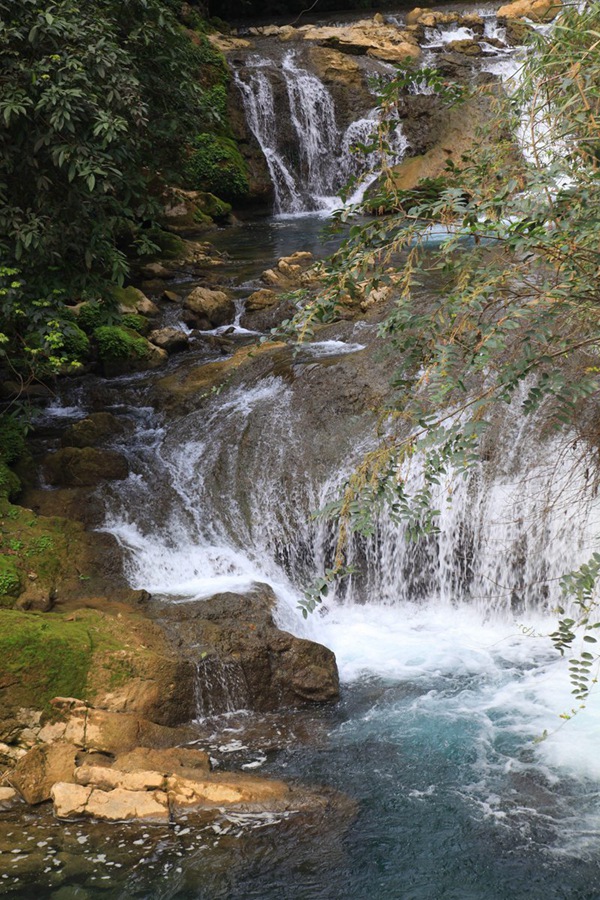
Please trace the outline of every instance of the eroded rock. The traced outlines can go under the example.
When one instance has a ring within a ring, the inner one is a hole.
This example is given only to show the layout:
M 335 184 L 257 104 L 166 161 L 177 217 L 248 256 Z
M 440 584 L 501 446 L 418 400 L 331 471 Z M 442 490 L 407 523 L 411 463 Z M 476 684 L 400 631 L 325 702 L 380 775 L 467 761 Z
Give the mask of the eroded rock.
M 545 23 L 552 21 L 559 12 L 562 7 L 562 0 L 515 0 L 515 2 L 506 4 L 498 9 L 497 16 L 499 20 L 506 19 L 517 19 L 526 18 L 534 22 Z
M 199 319 L 206 319 L 213 328 L 233 321 L 235 310 L 233 301 L 225 292 L 202 287 L 197 287 L 189 294 L 184 303 L 184 307 Z
M 74 773 L 77 750 L 73 743 L 60 742 L 34 748 L 24 755 L 17 763 L 16 767 L 10 774 L 10 780 L 11 784 L 29 804 L 37 804 L 50 799 L 52 786 L 57 782 L 73 783 L 75 779 Z
M 164 350 L 170 355 L 179 352 L 183 351 L 189 348 L 189 336 L 182 330 L 170 327 L 166 327 L 151 332 L 148 336 L 149 341 Z

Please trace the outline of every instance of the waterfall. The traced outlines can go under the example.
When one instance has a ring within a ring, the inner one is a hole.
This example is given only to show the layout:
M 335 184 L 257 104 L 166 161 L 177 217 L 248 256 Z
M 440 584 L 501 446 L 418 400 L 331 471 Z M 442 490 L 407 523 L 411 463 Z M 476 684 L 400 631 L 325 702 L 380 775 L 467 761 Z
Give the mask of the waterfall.
M 383 162 L 374 152 L 363 158 L 353 153 L 353 144 L 366 141 L 376 125 L 376 109 L 350 123 L 346 129 L 340 127 L 333 97 L 321 80 L 313 73 L 299 65 L 295 51 L 287 51 L 279 68 L 274 60 L 254 55 L 245 60 L 244 67 L 233 74 L 240 91 L 248 123 L 263 152 L 274 188 L 276 214 L 293 215 L 310 212 L 330 212 L 342 204 L 338 194 L 351 175 L 363 180 L 350 202 L 359 202 L 365 189 L 377 178 Z M 399 125 L 392 134 L 387 162 L 399 162 L 405 153 L 407 142 Z M 276 99 L 274 87 L 282 77 L 286 93 Z M 290 135 L 286 137 L 286 129 L 291 129 Z
M 203 597 L 220 590 L 246 590 L 254 579 L 271 581 L 284 598 L 281 611 L 289 627 L 301 627 L 294 610 L 300 588 L 330 564 L 336 542 L 332 525 L 309 515 L 336 495 L 344 476 L 369 446 L 365 421 L 318 423 L 284 378 L 271 376 L 252 388 L 235 388 L 214 400 L 208 410 L 189 414 L 158 437 L 147 479 L 165 485 L 159 496 L 148 498 L 148 481 L 133 475 L 116 500 L 108 526 L 132 552 L 129 575 L 134 586 L 175 597 Z M 369 603 L 392 606 L 405 603 L 472 606 L 487 615 L 521 616 L 555 607 L 560 599 L 559 576 L 589 559 L 600 527 L 600 518 L 593 485 L 586 480 L 586 464 L 570 451 L 563 437 L 539 441 L 537 423 L 522 417 L 517 400 L 493 427 L 494 437 L 483 451 L 489 457 L 466 477 L 449 475 L 435 500 L 439 515 L 440 533 L 415 543 L 406 538 L 404 525 L 393 521 L 384 508 L 377 516 L 373 536 L 353 539 L 348 554 L 359 572 L 340 587 L 336 601 L 351 605 Z M 421 475 L 417 457 L 407 475 L 408 485 L 418 486 Z M 331 470 L 324 472 L 323 457 L 328 453 Z M 333 341 L 330 353 L 340 354 Z

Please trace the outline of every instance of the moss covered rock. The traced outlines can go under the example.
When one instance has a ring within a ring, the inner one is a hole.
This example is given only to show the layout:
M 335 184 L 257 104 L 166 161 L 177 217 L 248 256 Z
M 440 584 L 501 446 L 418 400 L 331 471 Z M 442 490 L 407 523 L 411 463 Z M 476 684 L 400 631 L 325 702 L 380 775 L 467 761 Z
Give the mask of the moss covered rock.
M 123 433 L 125 427 L 114 415 L 108 412 L 97 412 L 70 425 L 64 432 L 61 440 L 63 447 L 93 447 Z
M 234 140 L 230 138 L 209 133 L 198 135 L 192 145 L 192 151 L 187 164 L 187 175 L 191 189 L 208 192 L 234 202 L 244 199 L 248 195 L 249 189 L 248 175 L 244 160 Z
M 121 454 L 111 450 L 103 450 L 91 447 L 65 447 L 47 456 L 44 462 L 44 473 L 47 480 L 51 485 L 72 486 L 94 486 L 105 480 L 121 480 L 127 478 L 130 470 L 126 458 Z

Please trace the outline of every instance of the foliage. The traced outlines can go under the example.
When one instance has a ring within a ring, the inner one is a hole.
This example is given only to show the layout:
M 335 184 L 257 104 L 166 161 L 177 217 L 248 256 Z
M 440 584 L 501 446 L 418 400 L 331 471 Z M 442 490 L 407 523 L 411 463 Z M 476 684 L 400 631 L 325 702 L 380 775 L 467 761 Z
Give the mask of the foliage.
M 339 520 L 339 542 L 335 565 L 306 597 L 303 610 L 312 610 L 336 575 L 345 571 L 345 545 L 352 532 L 370 534 L 377 509 L 386 504 L 393 517 L 406 523 L 408 536 L 416 540 L 437 530 L 437 512 L 433 506 L 434 490 L 449 471 L 466 472 L 481 461 L 481 438 L 495 410 L 523 395 L 522 414 L 540 414 L 546 431 L 561 430 L 572 440 L 598 444 L 592 414 L 600 391 L 598 352 L 600 347 L 599 228 L 596 211 L 600 202 L 600 57 L 598 4 L 589 4 L 582 9 L 566 8 L 550 34 L 532 36 L 534 45 L 521 74 L 519 93 L 503 99 L 491 94 L 498 111 L 490 130 L 502 131 L 508 121 L 521 136 L 524 154 L 517 172 L 514 165 L 515 149 L 502 142 L 481 147 L 449 167 L 437 191 L 397 191 L 392 170 L 386 172 L 373 203 L 392 212 L 379 220 L 352 223 L 349 239 L 331 261 L 321 296 L 306 305 L 293 324 L 296 339 L 311 335 L 318 324 L 336 317 L 343 302 L 367 300 L 376 290 L 396 299 L 380 330 L 399 363 L 381 425 L 382 439 L 347 482 L 341 497 L 327 510 Z M 563 653 L 579 634 L 589 646 L 571 661 L 574 692 L 577 701 L 585 699 L 598 658 L 593 650 L 600 556 L 562 581 L 579 615 L 561 618 L 552 640 Z M 421 486 L 411 491 L 406 480 L 406 464 L 416 456 L 423 462 Z M 407 75 L 390 85 L 382 105 L 388 117 L 394 113 L 393 91 L 405 89 Z M 528 121 L 521 120 L 522 109 L 528 110 Z M 421 289 L 434 283 L 438 290 Z
M 156 251 L 148 236 L 148 226 L 160 212 L 159 198 L 164 184 L 183 178 L 187 137 L 222 120 L 224 63 L 203 35 L 194 40 L 178 20 L 181 5 L 173 0 L 90 0 L 83 5 L 71 0 L 54 0 L 40 5 L 36 0 L 0 0 L 0 67 L 3 76 L 0 97 L 0 252 L 5 266 L 0 272 L 0 347 L 6 363 L 25 381 L 59 372 L 81 356 L 86 342 L 71 324 L 66 302 L 103 296 L 107 284 L 122 283 L 129 271 L 128 253 Z
M 94 338 L 97 343 L 100 357 L 103 360 L 125 359 L 133 357 L 144 358 L 148 353 L 147 341 L 133 330 L 119 326 L 101 326 L 94 331 Z
M 77 321 L 82 330 L 91 335 L 97 328 L 103 325 L 111 325 L 120 319 L 119 314 L 115 311 L 113 302 L 109 304 L 99 301 L 91 301 L 81 306 L 78 315 Z
M 228 200 L 239 200 L 244 198 L 249 190 L 248 178 L 244 161 L 234 141 L 230 138 L 208 133 L 203 133 L 194 138 L 192 151 L 187 164 L 188 179 L 191 188 L 206 191 Z

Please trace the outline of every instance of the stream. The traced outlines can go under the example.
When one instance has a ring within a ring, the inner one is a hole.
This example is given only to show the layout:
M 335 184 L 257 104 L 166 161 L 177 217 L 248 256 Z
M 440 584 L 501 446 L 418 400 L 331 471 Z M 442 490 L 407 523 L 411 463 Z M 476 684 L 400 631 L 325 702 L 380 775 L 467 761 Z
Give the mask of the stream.
M 390 366 L 377 333 L 377 316 L 328 327 L 296 356 L 281 350 L 271 366 L 251 368 L 249 378 L 179 407 L 157 402 L 156 383 L 165 373 L 114 379 L 103 388 L 103 405 L 128 423 L 128 433 L 113 445 L 128 456 L 132 475 L 103 489 L 104 525 L 123 546 L 128 583 L 177 604 L 266 582 L 276 591 L 279 627 L 323 643 L 335 652 L 341 677 L 341 700 L 329 706 L 265 715 L 234 709 L 220 716 L 197 715 L 198 740 L 221 769 L 233 767 L 340 791 L 351 801 L 338 820 L 226 813 L 193 827 L 59 823 L 47 813 L 3 816 L 0 833 L 0 894 L 21 898 L 192 900 L 595 900 L 600 897 L 600 701 L 596 690 L 584 710 L 567 722 L 559 716 L 572 708 L 567 660 L 559 658 L 546 635 L 554 628 L 560 574 L 588 559 L 600 529 L 600 506 L 586 479 L 585 466 L 558 438 L 539 444 L 515 404 L 494 422 L 494 440 L 485 462 L 466 479 L 450 477 L 453 503 L 444 502 L 448 484 L 441 485 L 441 535 L 417 546 L 382 512 L 373 536 L 350 547 L 359 571 L 305 622 L 298 608 L 303 588 L 332 558 L 334 536 L 331 526 L 310 516 L 328 500 L 371 443 L 374 417 L 364 399 L 384 389 Z M 329 253 L 338 240 L 322 232 L 339 183 L 328 171 L 315 169 L 308 149 L 303 157 L 317 184 L 310 197 L 300 192 L 256 106 L 256 132 L 271 154 L 279 214 L 217 232 L 212 243 L 229 253 L 228 276 L 241 299 L 257 288 L 260 272 L 294 250 Z M 68 423 L 93 411 L 99 378 L 76 380 L 47 414 Z M 267 93 L 263 59 L 253 59 L 245 86 L 251 105 Z M 201 347 L 169 361 L 169 372 L 189 371 L 215 358 Z M 284 67 L 294 82 L 289 97 L 317 89 L 288 54 Z M 321 133 L 330 153 L 344 134 Z M 489 64 L 502 74 L 513 64 L 498 56 Z M 313 105 L 317 118 L 328 111 L 318 95 Z M 249 335 L 232 334 L 233 349 Z M 429 34 L 430 45 L 447 38 Z

